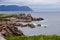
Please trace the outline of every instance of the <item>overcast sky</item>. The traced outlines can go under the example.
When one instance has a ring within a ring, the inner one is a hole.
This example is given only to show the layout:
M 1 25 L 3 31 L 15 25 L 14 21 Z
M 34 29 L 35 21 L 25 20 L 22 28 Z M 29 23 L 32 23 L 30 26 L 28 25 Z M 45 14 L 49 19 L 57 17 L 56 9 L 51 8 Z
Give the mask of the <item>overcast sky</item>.
M 0 4 L 21 4 L 32 5 L 36 5 L 39 4 L 37 5 L 42 4 L 54 4 L 58 5 L 60 2 L 60 0 L 0 0 Z

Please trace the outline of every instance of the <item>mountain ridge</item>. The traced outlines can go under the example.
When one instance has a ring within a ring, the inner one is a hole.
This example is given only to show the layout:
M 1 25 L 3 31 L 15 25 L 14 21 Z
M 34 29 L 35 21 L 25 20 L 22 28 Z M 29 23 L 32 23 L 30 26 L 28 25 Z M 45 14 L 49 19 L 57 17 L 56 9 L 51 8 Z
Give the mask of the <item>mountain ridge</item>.
M 23 6 L 11 5 L 0 5 L 0 11 L 32 11 L 32 9 L 31 8 L 27 6 Z

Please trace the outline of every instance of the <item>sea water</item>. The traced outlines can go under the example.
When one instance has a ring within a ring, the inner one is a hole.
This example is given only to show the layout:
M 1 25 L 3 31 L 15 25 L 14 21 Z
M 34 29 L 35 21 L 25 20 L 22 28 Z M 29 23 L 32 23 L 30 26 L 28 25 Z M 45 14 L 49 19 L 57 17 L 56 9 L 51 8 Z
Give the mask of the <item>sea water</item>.
M 41 17 L 45 19 L 42 21 L 31 22 L 31 23 L 40 24 L 43 26 L 39 27 L 38 26 L 35 28 L 31 28 L 27 27 L 23 28 L 19 27 L 20 31 L 21 29 L 25 35 L 40 35 L 41 34 L 46 35 L 50 35 L 55 34 L 60 35 L 60 12 L 35 12 L 37 13 L 34 12 L 30 13 L 33 17 Z M 43 27 L 46 26 L 46 28 Z

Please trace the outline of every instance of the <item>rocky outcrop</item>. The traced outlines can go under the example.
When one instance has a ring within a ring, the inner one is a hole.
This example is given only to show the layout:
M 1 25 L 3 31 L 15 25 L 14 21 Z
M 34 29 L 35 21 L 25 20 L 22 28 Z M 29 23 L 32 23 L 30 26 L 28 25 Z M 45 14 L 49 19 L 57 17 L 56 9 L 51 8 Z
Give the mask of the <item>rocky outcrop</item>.
M 19 22 L 28 22 L 37 21 L 41 21 L 45 19 L 41 18 L 35 18 L 30 15 L 32 14 L 27 14 L 23 13 L 25 14 L 20 14 L 15 17 L 7 18 L 4 19 L 4 21 L 10 21 L 14 22 L 12 21 Z
M 26 27 L 35 28 L 37 26 L 41 26 L 41 24 L 36 24 L 36 25 L 31 23 L 30 25 L 29 23 L 27 24 L 16 23 L 15 26 L 16 26 L 20 27 L 18 26 L 22 27 Z
M 45 19 L 41 18 L 34 18 L 31 20 L 36 21 L 41 21 Z
M 28 22 L 37 21 L 41 21 L 45 19 L 41 18 L 35 18 L 30 15 L 32 14 L 27 14 L 23 13 L 25 14 L 20 14 L 16 17 L 19 19 L 22 19 L 17 21 L 19 21 L 22 22 L 20 21 L 24 22 Z
M 21 30 L 17 30 L 19 29 L 13 25 L 9 23 L 9 25 L 7 22 L 3 22 L 1 23 L 0 24 L 0 34 L 2 34 L 4 36 L 20 36 L 24 35 L 22 31 Z M 3 24 L 2 25 L 2 23 L 3 23 Z
M 24 36 L 23 32 L 20 30 L 18 30 L 17 26 L 23 27 L 27 27 L 34 28 L 37 26 L 41 26 L 41 24 L 36 24 L 38 25 L 32 24 L 26 23 L 28 24 L 16 23 L 19 22 L 27 22 L 38 21 L 45 20 L 42 18 L 35 18 L 30 15 L 31 14 L 27 14 L 23 13 L 25 14 L 20 14 L 16 17 L 5 18 L 4 20 L 0 21 L 0 34 L 2 34 L 4 36 Z
M 0 24 L 0 34 L 2 34 L 4 36 L 23 36 L 24 35 L 22 31 L 20 30 L 18 30 L 17 26 L 23 27 L 27 27 L 34 28 L 37 26 L 42 26 L 40 24 L 34 25 L 36 24 L 26 24 L 18 23 L 10 21 L 1 21 Z

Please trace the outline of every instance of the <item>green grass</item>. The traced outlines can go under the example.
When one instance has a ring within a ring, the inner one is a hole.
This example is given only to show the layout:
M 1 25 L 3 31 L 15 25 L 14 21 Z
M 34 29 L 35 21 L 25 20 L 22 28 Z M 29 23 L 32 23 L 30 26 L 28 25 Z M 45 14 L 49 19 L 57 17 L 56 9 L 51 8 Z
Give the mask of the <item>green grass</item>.
M 12 17 L 18 16 L 15 14 L 0 14 L 0 20 L 1 20 L 5 18 Z
M 4 18 L 9 17 L 18 16 L 15 14 L 0 14 L 0 19 L 1 17 Z
M 5 37 L 6 40 L 60 40 L 60 36 L 54 35 L 40 35 L 38 36 L 15 36 Z

